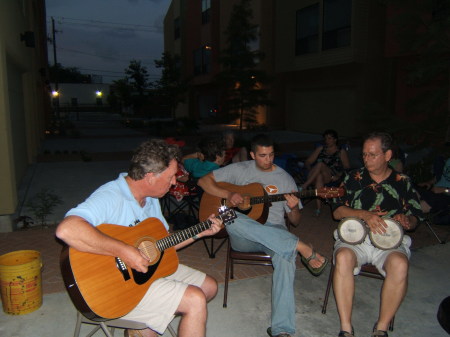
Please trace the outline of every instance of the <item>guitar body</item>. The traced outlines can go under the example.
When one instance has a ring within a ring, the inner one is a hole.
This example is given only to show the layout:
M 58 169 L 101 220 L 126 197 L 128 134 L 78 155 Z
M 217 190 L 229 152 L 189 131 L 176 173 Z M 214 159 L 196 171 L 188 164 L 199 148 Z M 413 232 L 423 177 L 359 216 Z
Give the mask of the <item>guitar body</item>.
M 217 214 L 219 207 L 224 205 L 230 208 L 234 207 L 229 204 L 223 199 L 204 192 L 200 203 L 199 216 L 199 220 L 206 220 L 212 213 Z M 267 194 L 261 184 L 257 183 L 253 183 L 245 185 L 236 185 L 224 182 L 217 182 L 218 186 L 232 192 L 240 193 L 245 198 L 246 196 L 253 197 L 262 197 Z M 267 219 L 269 210 L 270 203 L 259 203 L 261 204 L 246 205 L 242 205 L 241 208 L 237 208 L 238 211 L 261 223 L 265 223 Z
M 101 320 L 118 318 L 128 313 L 137 305 L 155 280 L 169 275 L 175 272 L 178 266 L 178 259 L 175 248 L 171 247 L 161 252 L 157 251 L 147 273 L 139 273 L 125 266 L 122 272 L 117 265 L 117 261 L 115 257 L 82 252 L 72 248 L 65 247 L 61 255 L 61 270 L 66 288 L 74 304 L 81 313 L 91 320 Z M 129 227 L 107 224 L 98 225 L 97 229 L 106 234 L 133 246 L 139 246 L 149 244 L 153 245 L 154 241 L 165 237 L 169 235 L 163 224 L 157 218 L 148 218 L 134 227 Z
M 216 214 L 220 206 L 225 206 L 229 208 L 234 208 L 240 212 L 245 214 L 262 224 L 266 222 L 272 202 L 285 201 L 285 194 L 267 194 L 262 185 L 258 183 L 253 183 L 245 185 L 236 185 L 224 182 L 218 182 L 217 185 L 229 191 L 238 193 L 242 195 L 244 199 L 243 203 L 235 207 L 227 202 L 227 200 L 204 192 L 200 203 L 199 216 L 200 220 L 204 220 L 213 213 Z M 332 198 L 343 196 L 346 192 L 342 187 L 334 188 L 323 187 L 319 189 L 302 191 L 303 192 L 293 192 L 291 193 L 299 198 L 309 197 Z

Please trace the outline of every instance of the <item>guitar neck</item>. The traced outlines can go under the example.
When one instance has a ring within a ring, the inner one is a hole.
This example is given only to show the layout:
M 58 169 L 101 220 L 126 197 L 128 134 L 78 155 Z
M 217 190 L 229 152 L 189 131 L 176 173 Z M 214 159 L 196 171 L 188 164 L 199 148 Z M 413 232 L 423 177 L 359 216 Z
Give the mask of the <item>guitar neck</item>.
M 250 198 L 250 203 L 251 205 L 255 204 L 259 204 L 272 202 L 281 201 L 285 200 L 284 194 L 277 194 L 273 195 L 268 195 L 253 197 Z M 306 190 L 301 192 L 297 192 L 289 193 L 294 195 L 299 198 L 305 198 L 310 197 L 317 196 L 317 191 L 318 190 L 315 189 L 311 190 Z
M 211 220 L 208 219 L 188 228 L 177 232 L 173 234 L 161 239 L 156 242 L 156 245 L 161 252 L 178 244 L 188 239 L 193 237 L 201 232 L 210 228 L 212 224 Z M 222 220 L 221 215 L 216 217 Z

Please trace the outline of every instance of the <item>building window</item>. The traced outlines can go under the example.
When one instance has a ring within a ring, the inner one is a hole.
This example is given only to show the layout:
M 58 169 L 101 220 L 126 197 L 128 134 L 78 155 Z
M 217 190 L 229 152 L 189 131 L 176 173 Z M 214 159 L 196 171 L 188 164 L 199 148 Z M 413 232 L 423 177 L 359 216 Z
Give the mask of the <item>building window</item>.
M 211 0 L 201 0 L 202 2 L 202 24 L 206 24 L 210 22 L 210 14 Z
M 178 17 L 174 19 L 174 38 L 175 40 L 179 38 L 180 38 L 180 17 Z
M 206 74 L 210 72 L 211 70 L 211 47 L 207 45 L 204 46 L 194 51 L 194 75 Z
M 296 16 L 296 55 L 311 53 L 319 51 L 319 45 L 318 47 L 319 37 L 319 4 L 315 4 L 297 11 Z
M 433 2 L 432 9 L 432 17 L 433 21 L 442 21 L 448 19 L 450 15 L 450 5 L 447 0 L 436 0 Z
M 351 43 L 351 29 L 352 7 L 352 0 L 322 0 L 322 2 L 298 10 L 296 14 L 296 55 L 318 52 L 324 50 L 349 46 Z
M 352 5 L 352 0 L 323 0 L 323 27 L 322 46 L 322 50 L 349 46 L 351 42 L 351 27 Z

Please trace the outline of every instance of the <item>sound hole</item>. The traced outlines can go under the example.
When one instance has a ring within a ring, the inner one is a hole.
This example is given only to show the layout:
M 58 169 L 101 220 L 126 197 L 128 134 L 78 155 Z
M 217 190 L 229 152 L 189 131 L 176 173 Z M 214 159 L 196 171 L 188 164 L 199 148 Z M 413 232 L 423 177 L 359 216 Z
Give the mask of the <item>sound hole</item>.
M 154 242 L 150 241 L 142 241 L 138 246 L 138 248 L 142 254 L 148 258 L 150 262 L 148 263 L 152 264 L 155 260 L 159 258 L 159 251 L 156 246 Z

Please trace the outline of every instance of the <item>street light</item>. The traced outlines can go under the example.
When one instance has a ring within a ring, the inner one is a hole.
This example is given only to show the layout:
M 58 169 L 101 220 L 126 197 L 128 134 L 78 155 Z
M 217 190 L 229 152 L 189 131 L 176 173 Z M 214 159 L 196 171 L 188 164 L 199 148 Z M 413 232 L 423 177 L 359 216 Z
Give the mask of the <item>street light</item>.
M 97 90 L 96 92 L 96 96 L 97 98 L 101 98 L 102 96 L 102 91 Z
M 59 96 L 59 92 L 55 90 L 53 90 L 52 93 L 51 92 L 53 98 L 57 98 Z

